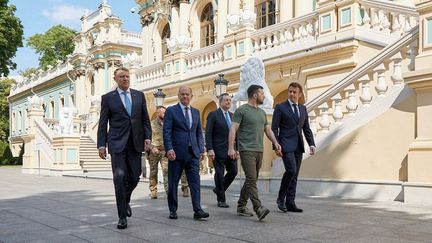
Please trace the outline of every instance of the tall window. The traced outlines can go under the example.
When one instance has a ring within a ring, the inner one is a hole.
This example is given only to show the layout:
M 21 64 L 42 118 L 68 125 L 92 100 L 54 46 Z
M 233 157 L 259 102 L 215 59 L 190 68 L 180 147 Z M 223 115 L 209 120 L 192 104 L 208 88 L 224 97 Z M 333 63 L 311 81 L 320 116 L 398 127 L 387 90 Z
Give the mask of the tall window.
M 169 24 L 166 24 L 162 32 L 161 38 L 162 40 L 162 57 L 170 53 L 167 44 L 167 39 L 171 38 L 170 37 L 170 28 Z
M 64 96 L 62 95 L 60 96 L 59 109 L 60 109 L 64 107 L 65 107 L 65 103 Z
M 16 130 L 16 122 L 17 124 L 16 118 L 16 114 L 14 111 L 12 114 L 11 127 L 11 129 L 14 133 Z
M 276 1 L 274 0 L 257 0 L 255 6 L 255 12 L 257 16 L 256 24 L 256 28 L 258 29 L 266 27 L 272 25 L 276 23 Z
M 45 104 L 46 103 L 42 104 L 42 106 L 44 113 L 43 117 L 45 118 L 47 113 L 47 109 Z
M 51 117 L 50 118 L 54 119 L 55 117 L 55 110 L 54 101 L 50 101 L 50 111 L 51 111 L 50 115 Z
M 90 81 L 90 93 L 92 96 L 95 95 L 95 86 L 94 75 L 92 75 Z
M 216 39 L 215 33 L 215 29 L 213 19 L 214 16 L 213 11 L 213 7 L 211 3 L 210 3 L 205 6 L 200 18 L 201 25 L 201 47 L 203 47 L 211 45 L 215 43 L 215 37 Z
M 23 124 L 22 117 L 22 111 L 19 111 L 18 122 L 18 127 L 17 127 L 19 131 L 23 132 L 22 131 L 22 122 Z

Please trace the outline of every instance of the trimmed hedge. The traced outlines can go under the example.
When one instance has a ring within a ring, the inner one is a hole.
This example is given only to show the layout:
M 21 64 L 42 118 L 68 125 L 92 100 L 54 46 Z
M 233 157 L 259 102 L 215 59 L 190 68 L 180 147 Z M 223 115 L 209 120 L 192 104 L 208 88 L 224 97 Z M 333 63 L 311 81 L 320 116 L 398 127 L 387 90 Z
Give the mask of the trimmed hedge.
M 13 157 L 12 153 L 10 149 L 9 145 L 7 141 L 1 141 L 0 139 L 0 165 L 21 165 L 22 163 L 22 159 L 23 149 L 20 153 L 20 156 L 18 157 Z

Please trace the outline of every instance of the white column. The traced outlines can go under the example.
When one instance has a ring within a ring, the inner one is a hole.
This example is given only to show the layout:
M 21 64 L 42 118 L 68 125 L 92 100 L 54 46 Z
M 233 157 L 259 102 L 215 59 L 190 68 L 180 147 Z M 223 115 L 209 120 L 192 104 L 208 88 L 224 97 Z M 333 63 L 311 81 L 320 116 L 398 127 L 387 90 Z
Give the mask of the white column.
M 180 1 L 179 16 L 188 16 L 190 12 L 191 4 L 186 1 Z M 179 35 L 189 36 L 188 29 L 188 22 L 186 19 L 186 18 L 181 21 L 179 21 Z
M 214 24 L 217 26 L 217 43 L 222 42 L 225 36 L 228 32 L 227 28 L 227 19 L 228 13 L 227 15 L 228 9 L 228 1 L 218 1 L 217 19 L 217 23 Z
M 294 16 L 296 17 L 304 15 L 313 11 L 313 2 L 312 0 L 308 1 L 300 0 L 293 0 L 295 1 L 294 5 L 295 9 L 295 14 Z
M 255 5 L 255 0 L 243 0 L 244 4 L 243 9 L 246 9 L 254 11 Z
M 228 14 L 238 14 L 240 11 L 239 7 L 240 1 L 241 0 L 230 0 L 228 6 L 227 4 Z
M 279 0 L 278 5 L 279 3 L 279 7 L 277 7 L 279 10 L 279 16 L 280 22 L 283 22 L 293 18 L 293 1 L 295 0 Z
M 172 7 L 171 12 L 171 38 L 176 37 L 179 35 L 180 31 L 180 21 L 179 12 L 179 8 L 175 7 Z

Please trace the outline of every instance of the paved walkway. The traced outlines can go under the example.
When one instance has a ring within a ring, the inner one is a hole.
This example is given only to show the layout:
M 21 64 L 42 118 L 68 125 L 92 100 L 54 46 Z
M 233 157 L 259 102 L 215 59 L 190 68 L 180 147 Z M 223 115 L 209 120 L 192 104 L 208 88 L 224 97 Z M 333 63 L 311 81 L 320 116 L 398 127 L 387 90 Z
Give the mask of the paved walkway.
M 214 192 L 207 188 L 202 189 L 202 206 L 211 214 L 208 221 L 193 221 L 190 198 L 180 198 L 178 220 L 169 220 L 166 199 L 162 192 L 157 200 L 149 199 L 148 183 L 144 182 L 140 183 L 135 191 L 132 201 L 133 217 L 128 220 L 129 226 L 124 230 L 117 230 L 113 183 L 109 180 L 72 177 L 55 177 L 21 174 L 20 169 L 15 167 L 0 167 L 0 242 L 218 242 L 377 242 L 432 242 L 432 207 L 423 207 L 394 202 L 381 203 L 356 200 L 343 200 L 331 198 L 320 198 L 302 197 L 297 199 L 297 204 L 306 211 L 300 214 L 279 212 L 275 204 L 275 194 L 261 194 L 262 201 L 272 212 L 260 223 L 256 217 L 245 218 L 236 215 L 235 208 L 237 198 L 234 191 L 229 192 L 227 201 L 231 208 L 227 209 L 216 208 Z

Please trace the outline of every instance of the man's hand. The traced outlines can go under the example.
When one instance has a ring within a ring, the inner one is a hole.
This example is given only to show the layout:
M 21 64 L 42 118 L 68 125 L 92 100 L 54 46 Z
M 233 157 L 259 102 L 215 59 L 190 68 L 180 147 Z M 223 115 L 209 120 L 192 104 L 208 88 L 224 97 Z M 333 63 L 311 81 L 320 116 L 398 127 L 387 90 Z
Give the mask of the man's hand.
M 214 150 L 209 150 L 208 153 L 208 157 L 213 160 L 215 159 L 215 155 Z
M 204 159 L 205 153 L 201 153 L 200 156 L 200 160 L 199 161 L 205 160 Z
M 100 158 L 105 160 L 107 155 L 106 148 L 101 148 L 97 151 L 99 151 L 99 156 Z
M 159 154 L 160 152 L 158 148 L 157 147 L 153 147 L 151 150 L 152 153 L 155 154 Z
M 174 150 L 170 150 L 167 152 L 167 156 L 170 161 L 171 161 L 175 160 L 176 156 L 175 151 Z
M 314 155 L 316 151 L 316 147 L 314 146 L 310 146 L 310 155 Z
M 280 145 L 281 144 L 276 143 L 275 145 L 274 143 L 275 151 L 275 152 L 277 156 L 282 157 L 282 149 Z
M 150 149 L 151 141 L 152 140 L 146 139 L 145 142 L 144 147 L 144 151 L 148 151 Z
M 237 159 L 237 154 L 235 150 L 233 149 L 229 149 L 228 152 L 228 156 L 232 159 L 234 160 Z

